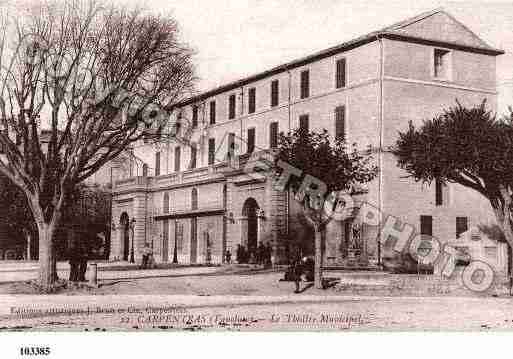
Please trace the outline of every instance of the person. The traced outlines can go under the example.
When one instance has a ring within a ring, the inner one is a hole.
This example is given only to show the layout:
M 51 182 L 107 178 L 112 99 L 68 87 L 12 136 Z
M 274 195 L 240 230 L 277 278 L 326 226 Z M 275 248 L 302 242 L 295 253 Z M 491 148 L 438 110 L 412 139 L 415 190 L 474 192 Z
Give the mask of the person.
M 264 253 L 265 253 L 265 266 L 268 267 L 272 266 L 272 248 L 270 242 L 267 242 Z
M 241 244 L 239 244 L 237 245 L 236 256 L 236 260 L 238 264 L 242 263 L 243 258 L 243 252 Z
M 265 264 L 266 251 L 266 247 L 264 246 L 263 242 L 260 242 L 260 243 L 257 250 L 257 264 L 261 265 L 264 264 Z
M 78 276 L 77 280 L 80 282 L 84 282 L 86 281 L 85 276 L 86 275 L 88 258 L 89 253 L 87 244 L 82 241 L 79 246 L 78 270 Z
M 303 258 L 302 263 L 303 261 L 303 273 L 305 277 L 305 280 L 309 282 L 314 281 L 314 273 L 315 263 L 314 259 L 310 256 L 308 256 Z
M 292 280 L 294 281 L 295 287 L 294 293 L 300 293 L 300 283 L 303 272 L 303 267 L 302 262 L 300 259 L 296 259 L 292 264 L 291 269 Z
M 142 259 L 141 268 L 144 269 L 148 268 L 149 266 L 150 258 L 152 254 L 152 251 L 148 243 L 145 243 L 143 248 L 142 251 Z
M 69 281 L 74 282 L 78 282 L 79 262 L 78 249 L 75 243 L 72 242 L 68 250 L 68 257 L 69 261 L 70 269 Z
M 231 254 L 230 250 L 226 250 L 225 257 L 227 265 L 228 264 L 232 263 L 231 262 Z

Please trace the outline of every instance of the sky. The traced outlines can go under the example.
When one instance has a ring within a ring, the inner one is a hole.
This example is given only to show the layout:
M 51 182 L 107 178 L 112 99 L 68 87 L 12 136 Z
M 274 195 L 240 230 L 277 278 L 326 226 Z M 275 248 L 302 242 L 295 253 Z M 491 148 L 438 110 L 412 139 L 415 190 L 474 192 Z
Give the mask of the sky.
M 181 36 L 196 52 L 194 59 L 198 77 L 197 90 L 203 91 L 270 68 L 343 42 L 426 11 L 442 7 L 491 45 L 506 51 L 506 55 L 500 56 L 497 61 L 497 77 L 499 82 L 513 78 L 513 1 L 409 1 L 403 0 L 381 1 L 329 0 L 155 0 L 151 1 L 113 0 L 121 5 L 142 5 L 152 11 L 171 14 L 180 24 Z

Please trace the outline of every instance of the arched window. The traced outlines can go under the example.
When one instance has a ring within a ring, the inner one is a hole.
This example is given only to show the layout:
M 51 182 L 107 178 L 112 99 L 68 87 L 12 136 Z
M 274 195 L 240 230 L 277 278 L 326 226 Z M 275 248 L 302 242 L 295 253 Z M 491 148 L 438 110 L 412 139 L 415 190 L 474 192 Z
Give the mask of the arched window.
M 163 197 L 163 212 L 165 213 L 169 213 L 169 194 L 166 192 Z
M 191 192 L 191 209 L 193 210 L 197 210 L 198 208 L 198 193 L 196 188 L 193 188 Z

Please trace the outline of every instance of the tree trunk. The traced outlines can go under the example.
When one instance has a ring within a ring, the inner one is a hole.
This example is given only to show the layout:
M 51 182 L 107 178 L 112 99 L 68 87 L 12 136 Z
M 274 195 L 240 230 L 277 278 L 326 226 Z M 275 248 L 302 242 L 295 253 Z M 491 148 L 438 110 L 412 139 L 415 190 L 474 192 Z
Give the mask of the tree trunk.
M 315 288 L 319 289 L 323 289 L 322 276 L 322 261 L 323 257 L 322 250 L 322 232 L 320 228 L 316 227 L 315 230 L 315 261 L 314 278 L 314 282 Z
M 54 237 L 56 226 L 52 223 L 41 223 L 38 225 L 39 241 L 39 283 L 43 289 L 49 289 L 53 283 L 55 283 L 57 279 L 55 250 L 54 245 Z

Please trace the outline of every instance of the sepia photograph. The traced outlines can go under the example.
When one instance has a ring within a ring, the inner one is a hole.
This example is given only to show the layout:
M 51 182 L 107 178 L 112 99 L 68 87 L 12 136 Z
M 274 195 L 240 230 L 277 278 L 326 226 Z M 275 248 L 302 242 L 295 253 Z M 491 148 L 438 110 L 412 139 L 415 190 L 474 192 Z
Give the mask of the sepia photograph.
M 292 332 L 505 332 L 513 328 L 513 2 L 279 0 L 243 1 L 25 0 L 0 2 L 0 337 L 15 332 L 163 333 Z M 50 357 L 52 348 L 25 343 L 12 358 L 31 356 Z

